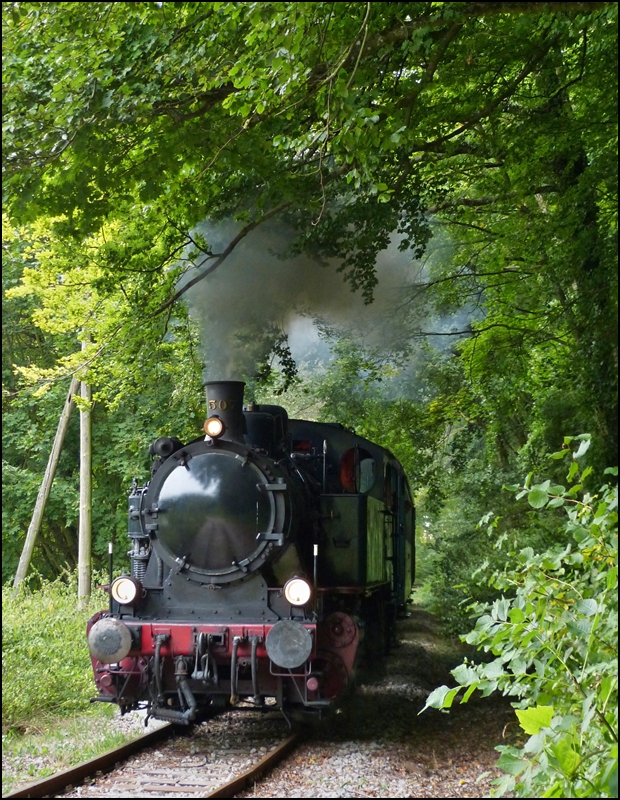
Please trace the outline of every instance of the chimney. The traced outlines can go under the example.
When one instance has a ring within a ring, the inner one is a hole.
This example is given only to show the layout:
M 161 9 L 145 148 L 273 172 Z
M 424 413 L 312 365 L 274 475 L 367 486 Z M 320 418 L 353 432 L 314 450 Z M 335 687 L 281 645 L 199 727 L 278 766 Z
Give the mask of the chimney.
M 207 418 L 215 416 L 219 417 L 225 425 L 225 430 L 221 438 L 225 440 L 244 443 L 244 436 L 245 422 L 243 414 L 243 398 L 245 383 L 241 381 L 210 381 L 205 383 L 207 402 Z

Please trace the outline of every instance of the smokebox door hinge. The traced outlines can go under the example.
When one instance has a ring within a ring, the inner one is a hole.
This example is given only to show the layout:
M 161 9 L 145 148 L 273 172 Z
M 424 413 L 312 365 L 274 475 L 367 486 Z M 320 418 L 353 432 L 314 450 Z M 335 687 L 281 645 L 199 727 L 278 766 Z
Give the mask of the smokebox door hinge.
M 260 541 L 272 541 L 281 546 L 283 545 L 284 535 L 283 533 L 257 533 L 256 539 Z

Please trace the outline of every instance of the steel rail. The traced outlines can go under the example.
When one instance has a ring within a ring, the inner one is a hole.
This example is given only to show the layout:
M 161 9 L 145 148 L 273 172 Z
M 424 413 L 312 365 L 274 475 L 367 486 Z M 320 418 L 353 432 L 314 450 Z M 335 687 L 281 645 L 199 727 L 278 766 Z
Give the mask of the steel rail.
M 260 777 L 271 769 L 289 753 L 294 748 L 301 738 L 301 734 L 297 732 L 292 734 L 273 750 L 265 756 L 255 765 L 242 774 L 216 789 L 212 793 L 203 796 L 209 798 L 233 798 L 238 793 L 249 787 L 251 783 Z
M 6 800 L 13 798 L 40 798 L 46 795 L 54 795 L 68 786 L 79 785 L 87 778 L 93 776 L 96 772 L 110 770 L 118 762 L 126 759 L 133 754 L 170 736 L 174 729 L 173 725 L 167 723 L 157 729 L 94 758 L 42 780 L 28 785 L 3 796 Z

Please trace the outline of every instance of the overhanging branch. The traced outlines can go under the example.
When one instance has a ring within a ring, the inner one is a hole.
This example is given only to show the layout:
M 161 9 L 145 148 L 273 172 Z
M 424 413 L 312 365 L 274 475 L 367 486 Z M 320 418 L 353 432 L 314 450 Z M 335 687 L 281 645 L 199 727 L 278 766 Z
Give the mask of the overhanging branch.
M 480 207 L 493 204 L 524 195 L 520 192 L 512 191 L 502 195 L 481 197 L 477 198 L 463 197 L 447 200 L 441 203 L 426 209 L 426 214 L 433 214 L 443 210 L 462 206 L 467 207 Z M 558 191 L 558 187 L 554 185 L 547 185 L 532 190 L 531 195 L 551 193 Z
M 495 322 L 483 327 L 478 327 L 474 329 L 469 328 L 461 331 L 439 332 L 432 332 L 418 331 L 413 335 L 417 337 L 428 336 L 457 336 L 466 335 L 476 337 L 485 332 L 495 328 L 502 328 L 519 333 L 527 335 L 532 335 L 543 334 L 541 341 L 554 341 L 568 347 L 568 342 L 561 338 L 548 334 L 544 331 L 539 329 L 524 328 L 504 323 Z
M 549 3 L 533 2 L 479 2 L 475 3 L 447 3 L 435 17 L 427 12 L 411 22 L 399 22 L 399 25 L 369 38 L 363 49 L 362 56 L 366 57 L 389 45 L 399 45 L 411 38 L 415 31 L 421 28 L 433 29 L 446 25 L 445 11 L 450 13 L 452 23 L 463 21 L 473 18 L 495 16 L 499 14 L 560 13 L 572 14 L 587 13 L 601 9 L 613 4 L 609 2 L 553 2 Z M 348 58 L 356 58 L 357 54 L 354 50 Z
M 290 200 L 275 207 L 244 227 L 234 238 L 225 249 L 208 268 L 185 284 L 170 298 L 153 312 L 153 316 L 157 316 L 171 306 L 191 288 L 218 268 L 223 262 L 233 251 L 240 241 L 259 225 L 276 215 L 292 204 Z

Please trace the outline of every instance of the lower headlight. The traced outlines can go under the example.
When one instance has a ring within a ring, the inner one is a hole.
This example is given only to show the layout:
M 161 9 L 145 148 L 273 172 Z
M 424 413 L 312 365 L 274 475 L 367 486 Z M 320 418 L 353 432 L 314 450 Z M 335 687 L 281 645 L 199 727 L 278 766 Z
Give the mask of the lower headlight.
M 310 583 L 303 578 L 295 577 L 288 581 L 284 586 L 284 595 L 288 603 L 295 606 L 302 606 L 307 604 L 311 597 L 312 591 Z
M 139 581 L 131 576 L 122 576 L 113 581 L 111 588 L 111 593 L 114 600 L 122 605 L 128 605 L 134 603 L 141 593 L 141 585 Z
M 92 627 L 88 635 L 88 643 L 91 654 L 95 659 L 105 664 L 117 663 L 123 660 L 131 650 L 132 638 L 128 627 L 122 621 L 109 617 L 105 617 L 98 620 Z

